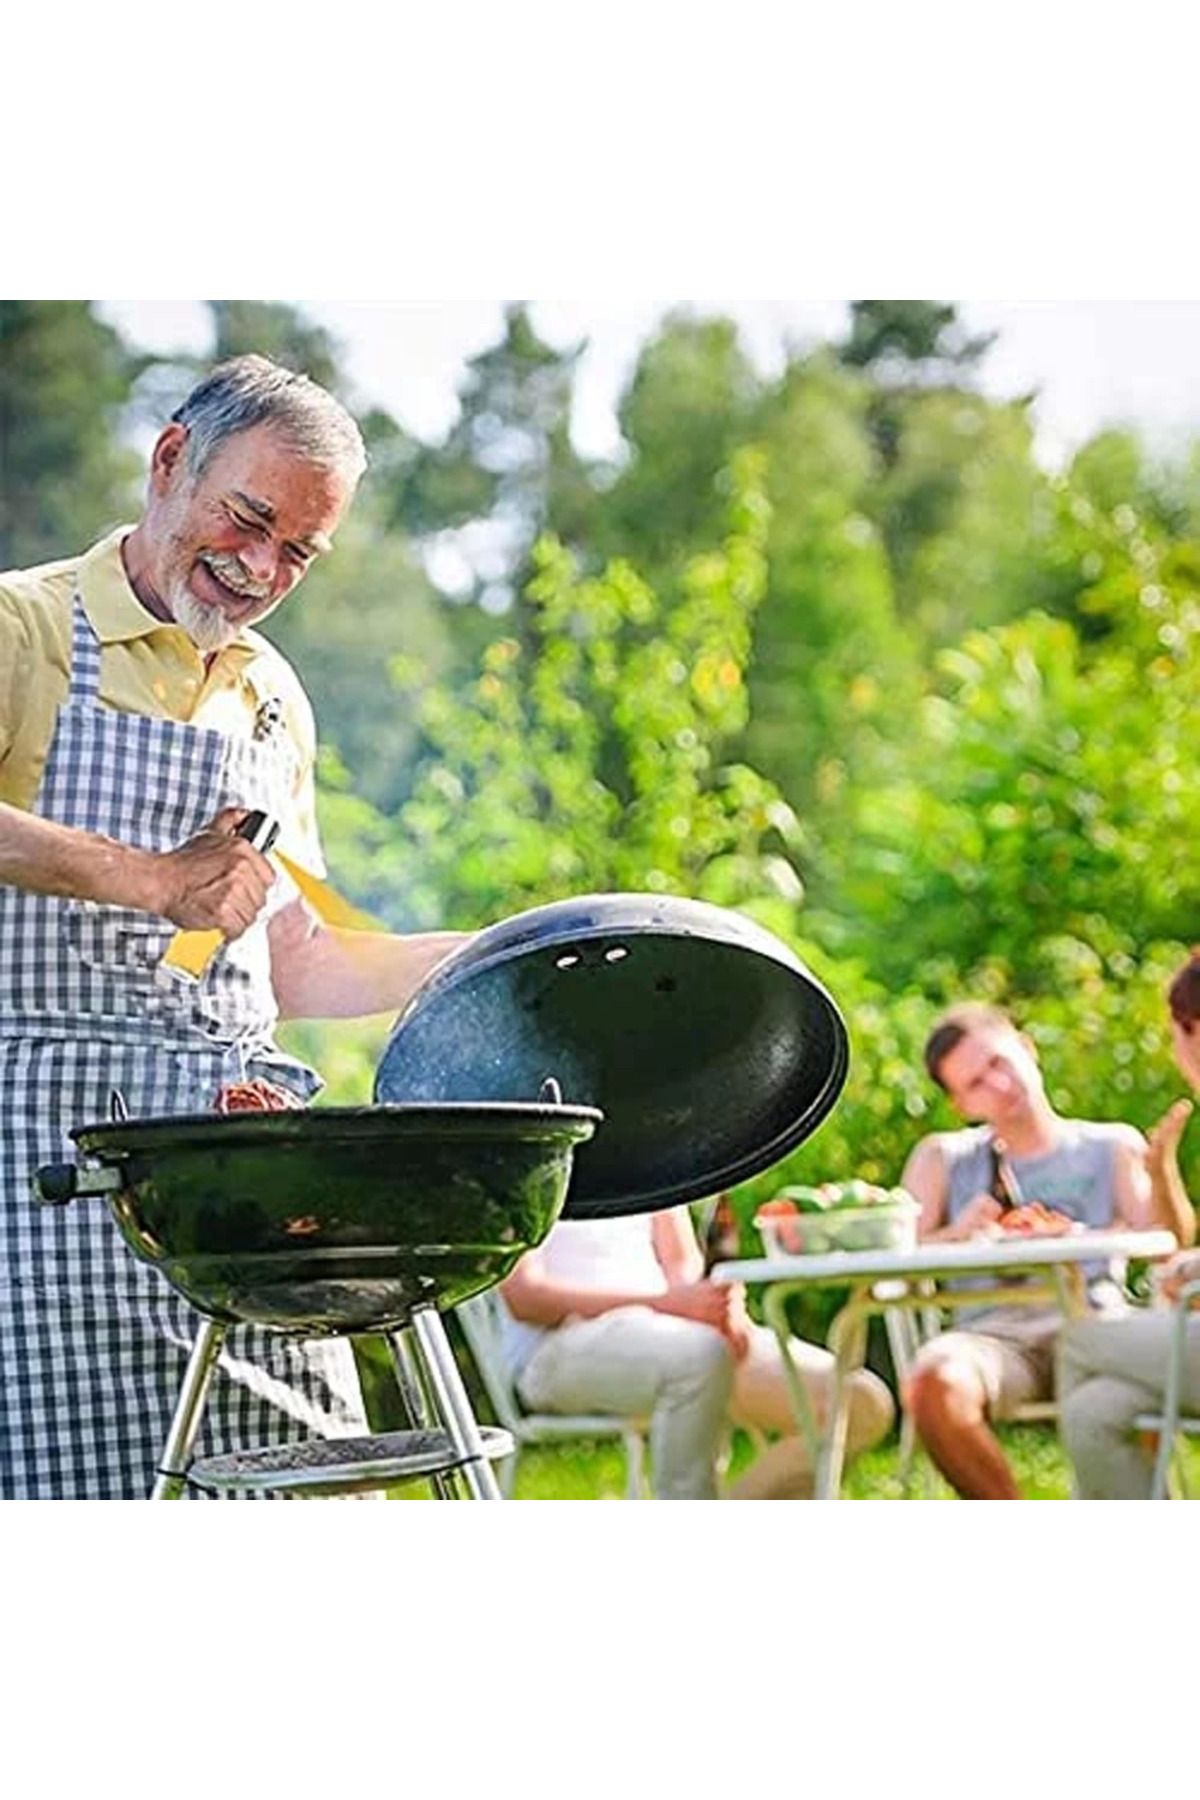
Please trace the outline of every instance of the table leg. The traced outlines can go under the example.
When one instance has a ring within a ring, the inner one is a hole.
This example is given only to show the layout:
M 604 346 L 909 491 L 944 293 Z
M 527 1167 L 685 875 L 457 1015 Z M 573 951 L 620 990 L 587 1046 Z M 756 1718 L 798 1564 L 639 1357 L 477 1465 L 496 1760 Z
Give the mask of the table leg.
M 1059 1305 L 1064 1319 L 1086 1316 L 1088 1312 L 1087 1285 L 1082 1268 L 1077 1264 L 1055 1266 L 1054 1277 Z
M 790 1333 L 786 1311 L 786 1294 L 768 1287 L 763 1298 L 764 1319 L 774 1332 L 779 1346 L 785 1377 L 794 1414 L 808 1448 L 810 1460 L 815 1473 L 822 1453 L 822 1435 L 818 1426 L 808 1389 L 792 1358 L 790 1347 Z
M 839 1499 L 844 1464 L 848 1422 L 850 1377 L 864 1364 L 868 1321 L 872 1303 L 869 1291 L 854 1291 L 831 1325 L 828 1340 L 834 1359 L 830 1412 L 825 1431 L 822 1456 L 818 1459 L 813 1496 L 818 1499 Z

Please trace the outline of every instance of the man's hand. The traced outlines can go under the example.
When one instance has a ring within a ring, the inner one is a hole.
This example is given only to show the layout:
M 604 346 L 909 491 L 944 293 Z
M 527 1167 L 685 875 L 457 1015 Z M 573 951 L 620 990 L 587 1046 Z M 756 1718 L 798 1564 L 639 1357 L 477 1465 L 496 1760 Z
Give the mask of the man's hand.
M 953 1224 L 942 1234 L 944 1238 L 952 1240 L 964 1240 L 979 1235 L 987 1226 L 996 1222 L 1002 1215 L 1003 1210 L 998 1200 L 989 1193 L 981 1192 L 973 1197 L 960 1212 Z
M 657 1310 L 707 1324 L 724 1333 L 729 1320 L 732 1301 L 731 1287 L 720 1286 L 705 1279 L 673 1286 L 655 1299 L 654 1304 Z
M 749 1352 L 750 1344 L 751 1322 L 745 1306 L 745 1290 L 742 1283 L 730 1284 L 730 1306 L 724 1333 L 735 1361 L 740 1361 Z
M 708 1325 L 720 1332 L 727 1341 L 735 1360 L 740 1360 L 749 1350 L 749 1322 L 744 1303 L 744 1290 L 740 1284 L 718 1285 L 706 1279 L 690 1283 L 682 1283 L 671 1287 L 653 1302 L 656 1309 Z
M 1158 1293 L 1172 1303 L 1177 1299 L 1182 1288 L 1190 1282 L 1200 1278 L 1200 1251 L 1187 1251 L 1172 1258 L 1161 1268 L 1157 1280 Z
M 178 848 L 155 857 L 153 909 L 180 926 L 189 929 L 218 929 L 230 940 L 238 937 L 258 918 L 275 877 L 270 863 L 234 832 L 248 815 L 246 809 L 230 808 L 219 813 L 206 828 Z

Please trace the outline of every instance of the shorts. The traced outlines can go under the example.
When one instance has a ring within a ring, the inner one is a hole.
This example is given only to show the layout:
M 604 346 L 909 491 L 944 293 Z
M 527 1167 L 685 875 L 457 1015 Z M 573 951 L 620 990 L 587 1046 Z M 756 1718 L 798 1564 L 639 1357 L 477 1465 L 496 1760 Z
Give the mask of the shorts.
M 946 1362 L 971 1368 L 983 1385 L 989 1419 L 1005 1420 L 1026 1404 L 1053 1401 L 1055 1390 L 1055 1350 L 1062 1319 L 1056 1310 L 998 1306 L 978 1315 L 968 1328 L 953 1328 L 937 1335 L 923 1346 L 914 1360 L 914 1370 Z

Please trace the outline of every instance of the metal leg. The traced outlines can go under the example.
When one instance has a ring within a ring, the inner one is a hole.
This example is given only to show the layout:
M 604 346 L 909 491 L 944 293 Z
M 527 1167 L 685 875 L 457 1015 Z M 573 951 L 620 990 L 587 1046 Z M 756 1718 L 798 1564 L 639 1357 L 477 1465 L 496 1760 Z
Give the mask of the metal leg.
M 848 1422 L 849 1380 L 852 1374 L 862 1366 L 865 1355 L 867 1317 L 870 1306 L 870 1295 L 856 1290 L 831 1324 L 828 1341 L 835 1359 L 829 1419 L 814 1481 L 814 1498 L 839 1499 L 844 1463 Z
M 819 1430 L 807 1385 L 794 1363 L 790 1347 L 791 1334 L 786 1311 L 786 1297 L 782 1291 L 768 1288 L 764 1295 L 764 1319 L 774 1332 L 778 1343 L 790 1399 L 800 1430 L 804 1437 L 815 1474 L 821 1462 L 826 1436 Z
M 431 1405 L 422 1375 L 421 1364 L 409 1335 L 409 1327 L 404 1327 L 390 1335 L 388 1340 L 401 1399 L 409 1424 L 416 1430 L 436 1430 L 440 1424 Z M 438 1500 L 452 1500 L 458 1497 L 453 1471 L 429 1476 L 430 1483 Z
M 502 1497 L 495 1476 L 485 1455 L 480 1432 L 440 1317 L 433 1305 L 416 1308 L 412 1315 L 412 1327 L 432 1389 L 434 1400 L 457 1451 L 464 1458 L 461 1472 L 473 1499 L 498 1500 Z
M 641 1431 L 629 1430 L 622 1433 L 625 1452 L 627 1471 L 627 1483 L 626 1488 L 627 1498 L 634 1500 L 641 1498 L 644 1490 L 644 1474 L 645 1438 Z
M 193 1444 L 197 1435 L 211 1379 L 227 1329 L 212 1319 L 203 1319 L 194 1342 L 172 1422 L 162 1454 L 158 1472 L 149 1497 L 153 1500 L 174 1500 L 182 1496 L 186 1483 L 186 1472 Z

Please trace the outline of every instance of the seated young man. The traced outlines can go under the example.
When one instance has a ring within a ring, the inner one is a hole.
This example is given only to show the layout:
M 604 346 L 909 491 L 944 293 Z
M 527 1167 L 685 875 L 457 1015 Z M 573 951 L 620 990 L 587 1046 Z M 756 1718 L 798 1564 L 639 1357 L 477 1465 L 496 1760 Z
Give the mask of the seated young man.
M 538 1248 L 528 1253 L 499 1289 L 508 1311 L 504 1348 L 521 1399 L 536 1411 L 611 1413 L 649 1418 L 653 1487 L 657 1498 L 717 1498 L 718 1464 L 728 1422 L 786 1434 L 766 1449 L 725 1498 L 800 1498 L 811 1494 L 812 1470 L 806 1444 L 797 1434 L 777 1341 L 771 1331 L 748 1320 L 741 1287 L 717 1285 L 704 1277 L 702 1256 L 686 1206 L 657 1213 L 605 1220 L 560 1222 Z M 894 1409 L 889 1389 L 868 1370 L 853 1377 L 847 1449 L 852 1455 L 877 1443 L 891 1427 Z M 833 1357 L 814 1345 L 793 1338 L 791 1347 L 820 1420 L 829 1405 Z
M 936 1025 L 925 1044 L 925 1066 L 963 1118 L 974 1122 L 967 1130 L 931 1134 L 916 1145 L 903 1172 L 903 1184 L 920 1202 L 919 1238 L 927 1242 L 970 1239 L 998 1219 L 1003 1207 L 992 1191 L 993 1153 L 1002 1154 L 1005 1171 L 1025 1202 L 1037 1202 L 1089 1227 L 1146 1228 L 1159 1222 L 1145 1164 L 1146 1141 L 1133 1126 L 1062 1118 L 1048 1100 L 1034 1045 L 1002 1011 L 982 1004 L 953 1007 Z M 922 1346 L 903 1395 L 921 1441 L 946 1479 L 965 1498 L 1020 1498 L 1011 1468 L 989 1424 L 1025 1403 L 1053 1398 L 1055 1345 L 1060 1323 L 1058 1309 L 1016 1305 L 960 1309 L 955 1326 Z M 1121 1306 L 1120 1288 L 1109 1270 L 1089 1271 L 1089 1295 L 1095 1308 Z

